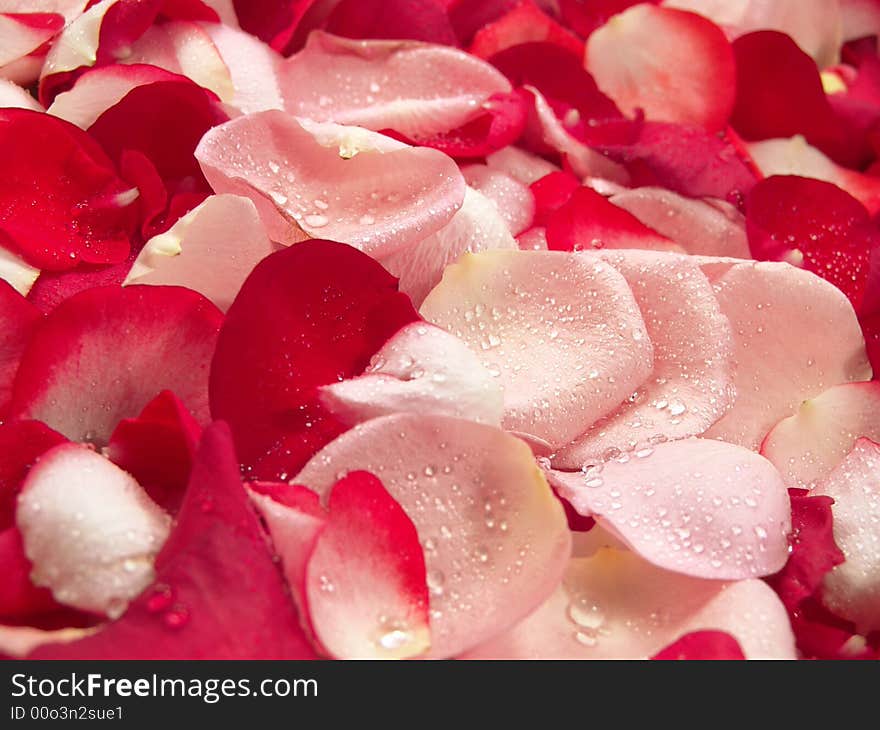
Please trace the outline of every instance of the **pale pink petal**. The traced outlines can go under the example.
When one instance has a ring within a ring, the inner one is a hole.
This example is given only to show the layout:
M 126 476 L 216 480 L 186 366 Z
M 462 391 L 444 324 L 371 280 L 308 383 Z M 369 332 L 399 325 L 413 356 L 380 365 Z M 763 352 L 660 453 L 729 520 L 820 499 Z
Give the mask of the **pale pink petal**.
M 422 304 L 421 315 L 461 338 L 477 353 L 490 373 L 497 376 L 504 390 L 505 405 L 504 428 L 540 437 L 558 448 L 584 432 L 593 422 L 611 412 L 647 379 L 653 366 L 653 351 L 641 313 L 626 280 L 610 265 L 572 253 L 545 251 L 494 251 L 465 256 L 445 271 L 443 279 Z
M 486 163 L 489 167 L 505 174 L 517 180 L 525 185 L 530 185 L 550 173 L 559 171 L 558 167 L 543 158 L 513 146 L 508 146 L 486 157 Z
M 32 579 L 36 585 L 50 588 L 56 600 L 66 605 L 115 618 L 123 613 L 129 602 L 154 580 L 154 559 L 168 535 L 171 521 L 132 477 L 107 459 L 84 445 L 65 443 L 47 452 L 29 472 L 23 485 L 16 513 L 16 520 L 22 535 L 26 553 L 34 566 Z
M 70 122 L 83 129 L 88 129 L 105 111 L 114 106 L 135 88 L 157 82 L 179 80 L 178 76 L 166 70 L 148 65 L 112 65 L 89 70 L 79 78 L 71 89 L 57 95 L 48 110 L 50 114 Z
M 768 575 L 780 570 L 788 558 L 788 534 L 791 525 L 789 496 L 780 474 L 768 460 L 742 447 L 713 440 L 692 438 L 649 446 L 580 472 L 548 472 L 552 486 L 583 516 L 592 516 L 624 540 L 636 552 L 659 567 L 700 578 L 738 579 Z
M 524 87 L 534 96 L 534 106 L 527 123 L 526 136 L 539 145 L 556 151 L 565 158 L 575 173 L 582 178 L 593 177 L 612 181 L 621 184 L 628 184 L 629 176 L 625 168 L 592 149 L 569 134 L 544 97 L 536 88 Z
M 4 248 L 0 247 L 0 278 L 8 283 L 21 294 L 27 296 L 40 274 L 40 270 L 32 266 L 16 255 Z
M 548 245 L 547 241 L 546 228 L 542 227 L 536 227 L 528 230 L 518 236 L 517 241 L 518 247 L 522 250 L 534 250 L 539 251 L 548 250 Z
M 187 77 L 204 88 L 211 90 L 224 102 L 232 102 L 235 96 L 235 89 L 230 72 L 211 36 L 200 24 L 184 21 L 173 21 L 159 25 L 153 25 L 131 45 L 129 53 L 121 61 L 126 64 L 150 64 Z
M 329 410 L 346 423 L 353 425 L 376 417 L 398 413 L 446 415 L 500 427 L 503 410 L 503 394 L 498 379 L 492 377 L 480 362 L 476 354 L 459 339 L 439 328 L 421 321 L 402 328 L 375 354 L 364 375 L 321 387 L 322 400 Z
M 87 628 L 68 628 L 52 630 L 46 630 L 34 628 L 27 626 L 0 626 L 0 655 L 6 655 L 13 658 L 23 658 L 38 647 L 44 644 L 66 643 L 76 641 L 98 631 L 101 627 Z
M 880 179 L 838 165 L 818 149 L 808 144 L 802 136 L 798 135 L 787 139 L 772 139 L 748 144 L 749 154 L 766 177 L 777 175 L 793 175 L 818 179 L 835 184 L 863 203 L 871 214 L 877 213 L 880 208 Z
M 12 82 L 4 79 L 0 78 L 0 108 L 18 108 L 29 109 L 35 111 L 45 111 L 39 103 L 29 92 Z
M 813 493 L 828 495 L 834 499 L 832 510 L 834 518 L 833 531 L 835 541 L 846 557 L 845 562 L 837 566 L 825 577 L 822 601 L 833 612 L 854 622 L 862 633 L 880 630 L 880 536 L 877 529 L 880 519 L 880 447 L 869 439 L 860 439 L 853 450 Z
M 584 65 L 594 78 L 600 90 L 612 99 L 621 111 L 631 115 L 641 108 L 649 120 L 697 125 L 716 132 L 724 127 L 733 108 L 736 93 L 734 56 L 730 44 L 717 26 L 695 14 L 643 3 L 635 5 L 615 16 L 591 34 L 586 43 Z
M 210 197 L 188 214 L 181 218 L 172 228 L 148 241 L 140 252 L 123 284 L 141 284 L 183 286 L 198 292 L 213 302 L 224 312 L 228 309 L 244 281 L 258 262 L 278 248 L 267 236 L 256 208 L 250 199 L 232 195 L 219 195 Z
M 0 0 L 0 13 L 55 13 L 63 16 L 68 23 L 80 15 L 88 4 L 88 0 Z
M 561 577 L 570 552 L 570 535 L 561 505 L 552 494 L 525 443 L 497 429 L 467 421 L 434 416 L 398 415 L 371 420 L 354 428 L 321 450 L 291 482 L 311 487 L 325 498 L 338 477 L 355 470 L 366 470 L 378 476 L 415 525 L 425 553 L 430 600 L 431 657 L 449 657 L 465 651 L 519 621 L 550 595 Z
M 737 396 L 732 409 L 706 432 L 706 436 L 757 449 L 767 433 L 778 421 L 795 413 L 800 404 L 836 384 L 870 379 L 871 375 L 862 334 L 851 304 L 837 288 L 815 275 L 785 263 L 732 263 L 728 261 L 707 259 L 703 269 L 714 283 L 721 310 L 730 319 L 734 336 L 735 385 Z
M 837 61 L 841 40 L 841 18 L 837 0 L 776 0 L 769 2 L 765 0 L 663 0 L 664 6 L 686 10 L 701 14 L 724 28 L 730 37 L 734 38 L 758 30 L 776 30 L 788 35 L 808 54 L 812 56 L 821 69 Z M 866 27 L 863 32 L 851 37 L 859 37 L 870 34 Z M 843 4 L 854 0 L 841 0 Z
M 561 586 L 540 608 L 511 630 L 498 636 L 462 657 L 472 659 L 647 659 L 686 633 L 698 630 L 720 630 L 729 633 L 737 640 L 748 659 L 796 659 L 794 639 L 785 609 L 774 592 L 763 581 L 752 579 L 729 583 L 696 579 L 662 570 L 628 552 L 607 548 L 590 557 L 573 559 Z
M 724 201 L 687 198 L 664 188 L 642 187 L 616 193 L 610 198 L 611 202 L 629 212 L 643 223 L 681 246 L 686 253 L 710 256 L 727 256 L 746 259 L 751 258 L 746 234 L 744 216 L 732 206 Z
M 511 85 L 504 76 L 488 63 L 455 48 L 411 41 L 355 40 L 314 32 L 303 50 L 288 60 L 280 72 L 286 110 L 292 114 L 317 120 L 360 126 L 375 130 L 391 129 L 410 138 L 427 136 L 456 129 L 471 119 L 490 95 L 511 92 Z
M 463 202 L 466 185 L 455 163 L 443 153 L 429 148 L 414 148 L 365 129 L 299 120 L 275 110 L 246 115 L 209 130 L 201 141 L 195 153 L 214 192 L 243 194 L 255 201 L 271 239 L 285 244 L 302 238 L 304 234 L 348 243 L 374 256 L 384 256 L 433 233 L 448 223 Z
M 554 465 L 563 469 L 579 469 L 585 464 L 601 460 L 606 452 L 630 451 L 642 445 L 701 434 L 729 409 L 734 400 L 732 367 L 733 341 L 730 324 L 721 311 L 709 281 L 692 259 L 679 255 L 633 250 L 582 254 L 593 259 L 600 258 L 613 266 L 626 278 L 636 298 L 654 348 L 654 368 L 651 376 L 616 411 L 597 423 L 554 457 Z
M 245 114 L 272 109 L 283 109 L 283 100 L 279 78 L 279 67 L 284 61 L 279 54 L 263 42 L 251 35 L 227 24 L 205 23 L 201 26 L 210 37 L 228 69 L 234 92 L 229 104 Z
M 46 78 L 55 74 L 69 72 L 84 66 L 92 66 L 96 61 L 101 25 L 108 10 L 120 0 L 101 0 L 73 19 L 68 24 L 52 45 L 47 55 L 40 74 L 41 86 Z
M 6 80 L 21 86 L 30 86 L 38 77 L 44 64 L 44 57 L 37 55 L 30 55 L 19 59 L 0 68 L 0 79 Z
M 835 386 L 816 397 L 804 401 L 795 414 L 779 422 L 768 434 L 761 447 L 761 453 L 776 465 L 785 478 L 788 487 L 811 489 L 824 480 L 852 449 L 858 437 L 866 437 L 880 443 L 880 382 L 873 381 Z
M 513 236 L 517 236 L 530 227 L 534 218 L 535 208 L 534 196 L 528 186 L 506 174 L 481 164 L 472 164 L 461 169 L 467 184 L 491 200 L 504 220 Z
M 415 305 L 419 306 L 426 296 L 440 281 L 447 266 L 458 259 L 462 254 L 498 249 L 517 249 L 517 244 L 504 220 L 491 200 L 471 187 L 466 187 L 463 205 L 443 228 L 412 246 L 380 258 L 380 263 L 400 280 L 399 289 L 409 295 Z

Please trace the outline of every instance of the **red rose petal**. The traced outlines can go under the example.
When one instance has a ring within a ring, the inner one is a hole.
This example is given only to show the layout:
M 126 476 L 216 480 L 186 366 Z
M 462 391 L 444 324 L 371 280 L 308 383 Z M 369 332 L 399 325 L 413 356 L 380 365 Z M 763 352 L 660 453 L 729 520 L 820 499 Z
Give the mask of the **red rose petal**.
M 122 617 L 91 636 L 72 643 L 43 645 L 28 657 L 35 659 L 237 659 L 304 659 L 317 658 L 306 639 L 283 578 L 273 558 L 239 477 L 239 469 L 228 430 L 219 424 L 206 429 L 176 526 L 156 561 L 157 581 L 134 601 Z
M 738 38 L 733 44 L 736 61 L 736 79 L 737 96 L 731 119 L 732 126 L 749 141 L 803 135 L 810 143 L 841 164 L 854 166 L 864 160 L 867 151 L 861 137 L 841 125 L 826 97 L 816 64 L 810 57 L 800 50 L 790 37 L 775 31 L 758 31 Z
M 568 200 L 548 217 L 546 228 L 548 248 L 552 250 L 573 251 L 595 249 L 640 248 L 658 250 L 671 250 L 677 248 L 673 242 L 649 228 L 628 212 L 616 206 L 601 195 L 588 187 L 579 187 Z
M 170 391 L 163 391 L 147 405 L 138 417 L 121 420 L 113 432 L 107 446 L 106 454 L 114 463 L 133 476 L 155 502 L 172 514 L 176 514 L 184 495 L 201 435 L 201 428 L 182 402 Z
M 430 647 L 425 559 L 414 524 L 376 477 L 366 472 L 352 472 L 331 487 L 325 516 L 314 515 L 314 505 L 305 504 L 303 509 L 267 504 L 259 485 L 254 500 L 267 522 L 274 543 L 285 561 L 285 568 L 294 591 L 300 590 L 314 637 L 327 654 L 336 658 L 408 658 L 422 653 Z M 303 540 L 303 528 L 293 529 L 312 517 L 318 527 L 314 540 Z M 274 500 L 284 494 L 286 485 L 271 489 Z M 302 487 L 287 487 L 298 503 L 302 501 L 296 494 Z M 301 575 L 298 566 L 305 560 L 305 573 Z M 291 561 L 293 570 L 286 570 Z
M 735 638 L 729 634 L 719 631 L 713 631 L 706 630 L 686 634 L 650 658 L 661 661 L 680 660 L 745 660 L 745 655 Z
M 775 464 L 786 479 L 787 485 L 792 488 L 812 489 L 826 478 L 851 450 L 860 436 L 880 441 L 880 382 L 844 384 L 832 387 L 816 397 L 803 402 L 797 413 L 779 422 L 768 434 L 761 447 L 761 453 Z
M 40 319 L 39 311 L 4 281 L 0 281 L 0 334 L 0 417 L 5 414 L 11 395 L 12 387 L 21 356 Z
M 456 46 L 457 40 L 443 3 L 433 0 L 341 0 L 331 12 L 324 27 L 327 32 L 344 37 L 358 39 L 405 39 Z
M 613 99 L 621 110 L 631 115 L 641 108 L 648 120 L 699 126 L 712 133 L 723 129 L 733 108 L 736 90 L 734 57 L 730 45 L 722 31 L 711 22 L 695 14 L 647 4 L 639 4 L 614 17 L 590 35 L 586 45 L 585 66 L 603 92 Z
M 223 317 L 216 308 L 199 295 L 179 287 L 99 287 L 80 293 L 58 306 L 47 318 L 25 350 L 15 383 L 10 411 L 14 417 L 40 419 L 73 440 L 105 445 L 119 420 L 137 416 L 147 404 L 163 390 L 173 390 L 202 424 L 208 421 L 208 370 Z
M 593 516 L 645 559 L 661 568 L 701 578 L 738 580 L 777 572 L 789 558 L 787 536 L 790 529 L 790 503 L 782 478 L 770 462 L 745 448 L 717 441 L 691 438 L 650 446 L 581 472 L 550 471 L 548 477 L 556 489 L 580 514 Z M 700 490 L 704 498 L 696 505 L 691 496 Z
M 58 271 L 73 268 L 80 261 L 91 263 L 119 263 L 129 254 L 129 235 L 134 223 L 131 204 L 136 198 L 136 191 L 119 179 L 112 164 L 96 144 L 83 132 L 71 124 L 42 113 L 19 109 L 0 109 L 0 149 L 4 162 L 4 174 L 0 180 L 0 242 L 20 254 L 30 263 L 41 268 Z
M 547 15 L 531 0 L 523 0 L 501 17 L 476 31 L 468 51 L 476 56 L 487 59 L 510 47 L 529 42 L 545 41 L 565 49 L 578 56 L 583 56 L 583 42 L 575 35 Z
M 281 472 L 293 474 L 316 450 L 345 430 L 338 420 L 329 414 L 319 400 L 317 387 L 362 373 L 372 355 L 402 326 L 419 319 L 408 299 L 397 291 L 396 280 L 371 258 L 344 244 L 316 240 L 302 243 L 264 259 L 246 281 L 229 311 L 218 342 L 211 373 L 211 407 L 213 415 L 230 423 L 242 463 L 250 466 L 271 451 L 276 464 L 257 471 L 259 478 L 276 479 Z
M 535 201 L 535 211 L 534 226 L 546 226 L 553 214 L 563 206 L 581 186 L 580 180 L 569 172 L 561 171 L 548 173 L 530 185 Z
M 643 0 L 560 0 L 559 5 L 563 19 L 572 29 L 586 39 L 598 28 L 606 24 L 613 16 L 622 12 L 635 5 L 645 1 Z M 660 0 L 647 0 L 656 4 Z

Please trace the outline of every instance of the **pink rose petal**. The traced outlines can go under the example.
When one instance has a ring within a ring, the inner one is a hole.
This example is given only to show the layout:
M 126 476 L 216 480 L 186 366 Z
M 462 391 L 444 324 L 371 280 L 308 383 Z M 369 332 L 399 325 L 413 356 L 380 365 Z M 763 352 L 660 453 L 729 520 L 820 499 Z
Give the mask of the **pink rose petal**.
M 0 108 L 18 108 L 29 109 L 33 111 L 45 111 L 39 103 L 28 91 L 14 83 L 5 79 L 0 78 Z
M 852 451 L 813 493 L 831 496 L 835 500 L 832 507 L 834 539 L 847 559 L 825 576 L 822 602 L 837 614 L 855 622 L 860 632 L 866 633 L 880 629 L 880 540 L 877 533 L 877 525 L 880 520 L 880 446 L 868 439 L 859 439 Z
M 769 461 L 741 447 L 712 440 L 692 438 L 649 446 L 596 466 L 588 466 L 581 472 L 549 472 L 549 478 L 556 489 L 581 515 L 592 516 L 612 530 L 645 559 L 659 567 L 700 578 L 738 579 L 768 575 L 780 570 L 788 558 L 788 533 L 791 527 L 789 498 L 781 476 Z
M 73 440 L 105 445 L 117 423 L 123 418 L 137 416 L 148 402 L 168 388 L 176 393 L 202 424 L 208 419 L 208 370 L 222 319 L 220 312 L 199 294 L 175 287 L 96 287 L 66 300 L 53 311 L 26 347 L 14 386 L 10 415 L 41 420 Z
M 453 161 L 436 150 L 410 147 L 379 134 L 359 128 L 300 121 L 279 111 L 267 111 L 239 118 L 208 131 L 195 153 L 214 192 L 245 195 L 255 201 L 271 239 L 287 244 L 308 236 L 326 237 L 353 245 L 375 256 L 386 255 L 435 232 L 450 220 L 463 201 L 465 182 Z
M 602 91 L 613 99 L 621 110 L 630 114 L 641 108 L 649 120 L 698 125 L 714 132 L 723 128 L 732 110 L 735 96 L 735 70 L 733 52 L 723 32 L 712 23 L 695 14 L 642 3 L 614 17 L 590 35 L 586 46 L 585 65 Z
M 737 395 L 732 409 L 705 433 L 707 438 L 718 438 L 756 450 L 767 433 L 778 421 L 795 413 L 800 404 L 836 384 L 869 379 L 871 375 L 862 335 L 851 305 L 840 291 L 815 275 L 783 263 L 713 263 L 709 258 L 704 268 L 713 281 L 722 312 L 730 319 L 734 338 L 735 386 Z M 718 267 L 714 273 L 706 269 Z
M 629 212 L 643 223 L 674 242 L 688 253 L 711 256 L 724 256 L 748 259 L 750 255 L 744 217 L 731 205 L 725 201 L 710 199 L 697 199 L 686 197 L 661 187 L 642 187 L 613 194 L 609 201 Z
M 500 380 L 505 396 L 504 428 L 532 434 L 558 448 L 583 432 L 600 417 L 608 414 L 649 377 L 653 363 L 653 349 L 637 304 L 624 278 L 610 265 L 565 252 L 519 251 L 495 251 L 466 256 L 447 268 L 442 281 L 423 302 L 420 313 L 430 321 L 449 330 L 477 352 L 486 368 Z
M 425 323 L 415 323 L 399 329 L 373 357 L 365 375 L 320 387 L 321 397 L 327 408 L 343 421 L 352 425 L 380 416 L 406 412 L 450 416 L 500 426 L 503 409 L 503 397 L 499 381 L 490 375 L 474 353 L 461 340 L 439 328 Z
M 601 254 L 601 258 L 616 268 L 629 282 L 641 311 L 654 352 L 654 367 L 651 378 L 644 383 L 615 411 L 591 426 L 589 430 L 555 455 L 554 466 L 580 469 L 584 464 L 601 460 L 607 451 L 630 451 L 653 442 L 698 435 L 718 420 L 734 402 L 733 377 L 733 339 L 729 322 L 722 313 L 709 281 L 689 257 L 638 251 L 616 251 Z M 600 254 L 584 254 L 594 259 Z
M 554 590 L 570 552 L 570 536 L 562 508 L 547 486 L 526 444 L 497 429 L 467 421 L 435 416 L 399 415 L 371 420 L 342 435 L 316 455 L 292 481 L 309 486 L 325 497 L 339 477 L 350 471 L 365 470 L 381 476 L 382 483 L 414 523 L 424 550 L 430 594 L 431 657 L 450 657 L 472 647 L 523 618 Z
M 468 659 L 647 659 L 683 635 L 698 630 L 724 630 L 736 639 L 748 659 L 796 659 L 794 639 L 784 607 L 774 593 L 763 581 L 752 579 L 729 583 L 703 580 L 668 572 L 658 568 L 628 552 L 605 548 L 591 557 L 573 559 L 561 586 L 540 608 L 515 627 L 465 655 Z
M 526 230 L 532 225 L 535 209 L 534 197 L 528 187 L 514 178 L 502 172 L 497 171 L 486 165 L 472 164 L 461 169 L 468 185 L 489 198 L 495 205 L 501 217 L 505 220 L 512 235 L 517 236 Z
M 136 284 L 182 286 L 198 292 L 214 303 L 224 312 L 228 309 L 245 280 L 257 263 L 277 249 L 266 234 L 257 210 L 250 199 L 232 195 L 209 196 L 206 201 L 182 218 L 168 231 L 149 240 L 138 255 L 123 285 Z
M 494 94 L 511 92 L 511 85 L 503 75 L 487 63 L 454 48 L 411 41 L 351 40 L 317 32 L 311 35 L 305 49 L 289 59 L 281 70 L 281 81 L 286 110 L 293 115 L 376 130 L 391 129 L 413 139 L 456 129 L 472 119 L 475 111 Z

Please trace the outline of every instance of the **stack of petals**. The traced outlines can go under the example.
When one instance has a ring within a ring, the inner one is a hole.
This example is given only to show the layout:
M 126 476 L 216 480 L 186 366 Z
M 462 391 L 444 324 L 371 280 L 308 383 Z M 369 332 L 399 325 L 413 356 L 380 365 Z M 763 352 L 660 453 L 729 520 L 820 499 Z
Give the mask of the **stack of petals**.
M 361 658 L 556 659 L 880 659 L 880 386 L 872 377 L 880 361 L 880 3 L 875 0 L 614 0 L 0 0 L 0 656 L 38 659 Z

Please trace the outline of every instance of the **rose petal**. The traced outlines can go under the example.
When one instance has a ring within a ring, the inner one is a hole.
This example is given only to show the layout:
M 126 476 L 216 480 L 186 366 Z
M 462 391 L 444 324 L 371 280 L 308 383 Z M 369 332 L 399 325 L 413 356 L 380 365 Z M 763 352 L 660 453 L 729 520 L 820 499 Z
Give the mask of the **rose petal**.
M 0 200 L 4 201 L 0 219 L 0 242 L 22 256 L 30 264 L 44 269 L 61 270 L 72 268 L 81 260 L 90 263 L 118 263 L 125 259 L 129 250 L 128 236 L 134 224 L 131 205 L 138 195 L 117 176 L 114 167 L 94 141 L 73 125 L 46 114 L 20 109 L 0 109 L 0 141 L 5 173 L 0 181 Z
M 813 57 L 820 68 L 832 65 L 838 58 L 841 39 L 841 15 L 836 4 L 820 0 L 802 0 L 795 4 L 783 2 L 764 2 L 752 0 L 664 0 L 664 6 L 695 12 L 711 20 L 726 30 L 728 37 L 734 38 L 753 31 L 764 30 L 775 30 L 788 35 L 808 54 Z
M 447 266 L 464 254 L 499 249 L 517 249 L 517 244 L 495 204 L 486 196 L 472 188 L 466 187 L 463 205 L 443 228 L 413 246 L 380 259 L 383 266 L 400 280 L 400 290 L 409 295 L 414 305 L 418 306 L 441 279 Z
M 511 176 L 485 165 L 473 164 L 462 168 L 462 172 L 468 185 L 489 198 L 494 204 L 513 236 L 517 236 L 529 228 L 532 224 L 535 208 L 535 200 L 528 187 Z
M 229 103 L 244 114 L 283 108 L 283 99 L 280 80 L 280 68 L 283 61 L 281 56 L 267 45 L 251 35 L 227 24 L 206 23 L 201 26 L 209 36 L 220 55 L 228 70 L 234 93 Z
M 317 641 L 329 655 L 338 658 L 406 658 L 419 655 L 430 647 L 425 559 L 414 525 L 376 477 L 365 472 L 352 472 L 335 484 L 329 494 L 328 505 L 329 513 L 318 532 L 313 546 L 301 546 L 302 537 L 292 533 L 293 522 L 309 519 L 309 514 L 288 515 L 296 510 L 271 506 L 264 513 L 275 543 L 286 555 L 307 552 L 305 576 L 289 576 L 301 580 L 311 628 Z M 266 503 L 266 497 L 256 497 L 258 509 Z M 282 529 L 276 537 L 276 526 Z
M 837 165 L 822 152 L 808 144 L 802 136 L 797 135 L 788 139 L 770 139 L 748 145 L 749 153 L 764 175 L 768 177 L 776 175 L 791 175 L 822 180 L 836 185 L 861 202 L 872 216 L 880 211 L 880 180 L 870 175 L 866 175 Z
M 76 444 L 61 444 L 43 455 L 25 479 L 18 502 L 16 520 L 23 537 L 26 554 L 33 564 L 32 579 L 36 585 L 49 587 L 58 602 L 83 610 L 116 618 L 122 614 L 129 602 L 151 583 L 154 577 L 154 559 L 169 534 L 170 518 L 147 495 L 133 477 L 87 447 Z
M 105 454 L 111 461 L 133 476 L 154 502 L 173 515 L 177 513 L 187 485 L 201 435 L 201 428 L 180 400 L 171 391 L 163 391 L 147 405 L 137 418 L 125 419 L 119 423 L 110 438 Z
M 767 575 L 778 571 L 788 559 L 787 535 L 790 529 L 790 503 L 782 478 L 769 461 L 741 447 L 716 441 L 690 438 L 651 446 L 579 472 L 550 472 L 549 477 L 556 490 L 581 514 L 596 517 L 600 523 L 608 526 L 645 559 L 662 568 L 702 578 L 737 579 Z M 703 497 L 697 504 L 692 501 L 694 493 Z
M 202 424 L 208 420 L 207 386 L 208 368 L 222 319 L 215 307 L 196 293 L 173 287 L 133 287 L 122 289 L 101 286 L 74 296 L 56 308 L 35 334 L 25 349 L 14 385 L 10 412 L 15 417 L 40 419 L 70 439 L 105 445 L 119 420 L 136 416 L 161 390 L 172 389 Z
M 685 635 L 653 656 L 652 659 L 664 661 L 677 660 L 742 660 L 746 658 L 736 640 L 729 634 L 723 632 L 706 630 L 689 633 Z
M 556 467 L 580 469 L 585 463 L 596 463 L 610 449 L 616 453 L 645 447 L 659 440 L 683 438 L 700 434 L 719 419 L 734 402 L 733 379 L 733 339 L 729 322 L 722 313 L 709 282 L 692 260 L 686 257 L 635 251 L 602 254 L 602 259 L 616 268 L 629 282 L 641 311 L 654 352 L 654 367 L 651 378 L 643 384 L 614 412 L 596 423 L 553 458 Z
M 499 382 L 489 374 L 477 357 L 461 340 L 439 328 L 422 323 L 415 323 L 398 330 L 373 357 L 365 375 L 320 387 L 322 401 L 331 412 L 347 424 L 355 424 L 380 416 L 406 412 L 450 416 L 500 427 L 503 409 L 503 396 Z
M 701 580 L 661 570 L 631 553 L 605 547 L 592 557 L 572 559 L 562 585 L 537 611 L 515 627 L 466 655 L 470 659 L 556 658 L 561 659 L 643 659 L 651 657 L 671 642 L 690 632 L 709 629 L 726 631 L 737 640 L 747 658 L 795 659 L 796 655 L 793 638 L 785 610 L 771 589 L 762 581 L 753 579 L 729 583 Z
M 64 18 L 53 13 L 28 12 L 24 13 L 10 12 L 6 7 L 0 13 L 0 68 L 29 55 L 51 40 L 64 26 Z
M 5 108 L 18 108 L 29 109 L 33 111 L 45 111 L 39 103 L 28 91 L 12 82 L 5 79 L 0 78 L 0 107 Z
M 51 644 L 37 649 L 29 658 L 64 659 L 241 659 L 304 659 L 317 658 L 304 635 L 284 580 L 267 547 L 266 540 L 240 481 L 239 469 L 228 430 L 220 424 L 206 429 L 184 503 L 170 538 L 156 560 L 157 581 L 131 604 L 124 616 L 92 636 L 66 645 Z
M 847 295 L 857 311 L 861 311 L 862 301 L 868 282 L 870 256 L 874 249 L 880 250 L 880 234 L 863 205 L 833 184 L 796 176 L 777 176 L 761 181 L 750 193 L 747 203 L 747 230 L 751 252 L 759 259 L 791 262 L 828 280 Z
M 168 231 L 153 238 L 144 245 L 123 285 L 138 284 L 184 286 L 200 293 L 224 311 L 228 309 L 245 280 L 257 263 L 276 249 L 264 231 L 257 209 L 249 199 L 231 195 L 210 196 L 203 204 L 182 218 Z
M 761 453 L 776 465 L 785 478 L 788 487 L 811 489 L 828 477 L 831 472 L 851 450 L 859 436 L 880 441 L 880 417 L 877 412 L 880 401 L 880 382 L 867 382 L 834 386 L 814 398 L 804 401 L 796 413 L 780 421 L 768 434 L 761 446 Z
M 330 237 L 353 245 L 375 256 L 386 255 L 441 228 L 451 219 L 464 197 L 465 183 L 453 161 L 441 153 L 430 149 L 413 148 L 364 129 L 297 120 L 276 110 L 241 117 L 210 131 L 203 137 L 196 154 L 215 192 L 244 194 L 256 203 L 271 239 L 289 244 L 292 231 Z M 293 240 L 303 239 L 300 233 Z
M 607 23 L 609 18 L 644 0 L 559 0 L 560 11 L 565 22 L 577 33 L 586 39 L 597 29 Z M 660 0 L 647 0 L 656 4 Z
M 851 452 L 814 492 L 833 497 L 834 539 L 847 559 L 825 576 L 822 602 L 837 614 L 853 621 L 861 632 L 866 633 L 880 629 L 880 545 L 876 528 L 880 515 L 880 446 L 868 439 L 859 439 Z
M 293 115 L 348 125 L 355 125 L 374 130 L 391 129 L 412 139 L 454 130 L 471 120 L 477 107 L 496 93 L 509 93 L 512 89 L 505 77 L 488 64 L 457 49 L 408 41 L 354 41 L 318 32 L 311 35 L 305 49 L 291 58 L 282 69 L 281 83 L 285 97 L 285 109 Z
M 786 264 L 764 263 L 718 263 L 719 270 L 709 274 L 714 283 L 721 310 L 730 319 L 734 337 L 735 385 L 737 397 L 731 410 L 706 432 L 706 436 L 757 449 L 767 432 L 780 420 L 795 413 L 804 400 L 815 397 L 829 387 L 841 383 L 869 379 L 871 374 L 864 348 L 864 341 L 851 306 L 842 293 L 819 277 Z
M 380 475 L 389 494 L 397 501 L 415 525 L 425 553 L 431 596 L 431 657 L 450 657 L 479 643 L 525 616 L 553 591 L 570 552 L 570 536 L 562 509 L 536 468 L 530 450 L 518 440 L 492 427 L 456 419 L 406 414 L 374 419 L 358 426 L 327 446 L 292 480 L 326 496 L 340 474 L 361 469 Z
M 653 361 L 653 350 L 636 303 L 623 277 L 609 265 L 562 252 L 495 251 L 465 256 L 446 270 L 442 281 L 429 295 L 421 307 L 422 316 L 455 334 L 479 354 L 485 367 L 499 378 L 505 397 L 504 427 L 537 436 L 559 447 L 584 431 L 593 422 L 611 411 L 649 376 Z
M 544 159 L 511 145 L 486 157 L 486 163 L 490 168 L 500 171 L 526 185 L 531 185 L 546 175 L 559 170 L 556 166 Z
M 457 41 L 446 11 L 445 2 L 438 0 L 342 0 L 335 5 L 326 22 L 326 30 L 331 33 L 353 39 L 406 39 L 455 46 Z
M 316 451 L 345 429 L 320 402 L 317 387 L 361 374 L 372 356 L 403 326 L 419 319 L 408 299 L 397 291 L 395 280 L 378 263 L 347 245 L 315 240 L 302 243 L 264 259 L 246 281 L 230 309 L 218 342 L 211 373 L 211 409 L 214 417 L 227 421 L 231 426 L 242 463 L 250 466 L 271 451 L 278 457 L 277 470 L 258 471 L 256 477 L 275 481 L 280 473 L 292 474 Z
M 667 251 L 677 248 L 673 242 L 649 228 L 628 212 L 616 206 L 591 188 L 581 186 L 555 211 L 549 215 L 546 228 L 548 247 L 552 250 L 572 251 L 608 248 L 641 248 Z
M 641 187 L 615 194 L 609 199 L 613 204 L 629 212 L 643 223 L 674 242 L 690 254 L 739 258 L 750 258 L 744 218 L 733 206 L 724 201 L 711 199 L 703 200 L 688 198 L 669 190 L 657 187 Z
M 12 387 L 22 354 L 27 344 L 41 319 L 38 311 L 11 287 L 4 282 L 0 282 L 0 335 L 0 415 L 5 414 L 11 397 Z
M 586 44 L 585 65 L 602 91 L 613 99 L 621 110 L 630 114 L 641 108 L 649 120 L 697 125 L 713 133 L 723 128 L 733 108 L 736 90 L 734 57 L 729 43 L 721 30 L 711 22 L 695 14 L 647 4 L 639 4 L 610 19 L 608 23 L 591 34 Z M 627 54 L 620 53 L 621 48 L 627 48 Z

